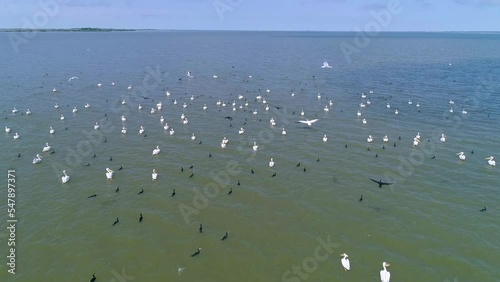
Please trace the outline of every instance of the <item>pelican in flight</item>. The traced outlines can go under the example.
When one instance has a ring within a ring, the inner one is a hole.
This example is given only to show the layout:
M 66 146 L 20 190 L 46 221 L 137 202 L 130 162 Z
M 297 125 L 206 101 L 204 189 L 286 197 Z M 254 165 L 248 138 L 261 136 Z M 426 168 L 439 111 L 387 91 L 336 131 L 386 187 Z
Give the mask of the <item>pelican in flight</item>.
M 368 144 L 369 143 L 372 143 L 373 142 L 373 138 L 370 134 L 367 139 Z
M 239 136 L 240 135 L 244 134 L 245 130 L 242 128 L 240 128 L 238 132 Z
M 382 267 L 383 265 L 383 270 L 380 271 L 380 276 L 381 282 L 390 282 L 390 273 L 391 272 L 387 271 L 386 267 L 390 266 L 390 264 L 385 262 L 383 262 Z
M 325 134 L 322 139 L 323 139 L 324 142 L 327 142 L 328 140 L 327 135 Z
M 66 170 L 63 170 L 63 176 L 61 177 L 62 183 L 66 183 L 70 180 L 70 176 L 66 174 Z
M 386 134 L 383 138 L 383 142 L 388 142 L 388 140 L 389 140 L 387 135 Z
M 493 156 L 491 156 L 485 159 L 488 160 L 488 164 L 491 166 L 496 166 L 496 163 Z
M 193 142 L 196 138 L 195 134 L 193 133 L 192 132 L 191 140 L 193 140 Z
M 253 151 L 257 151 L 258 150 L 258 146 L 254 140 L 253 146 L 252 147 Z
M 281 131 L 282 135 L 286 135 L 287 133 L 285 130 L 285 128 L 282 128 L 282 133 Z
M 94 126 L 94 129 L 97 130 L 101 127 L 99 125 L 97 121 Z
M 42 152 L 46 152 L 50 150 L 51 148 L 47 142 L 46 145 L 43 147 Z
M 270 168 L 274 167 L 275 164 L 273 158 L 271 158 L 269 164 L 269 166 Z
M 33 164 L 37 164 L 41 162 L 42 162 L 42 158 L 38 153 L 33 160 L 32 162 Z
M 158 175 L 155 169 L 153 169 L 152 175 L 152 179 L 153 181 L 157 179 Z
M 53 126 L 50 126 L 49 131 L 50 134 L 54 134 L 55 132 L 55 130 L 51 127 Z
M 440 142 L 441 140 L 441 142 L 445 142 L 446 140 L 446 136 L 443 134 L 441 134 Z
M 20 138 L 20 135 L 16 132 L 14 136 L 13 137 L 14 140 L 16 140 Z
M 466 157 L 464 154 L 464 152 L 461 152 L 457 153 L 457 154 L 460 160 L 464 161 Z
M 341 263 L 344 268 L 345 272 L 346 271 L 350 270 L 350 262 L 348 258 L 348 255 L 345 253 L 344 253 L 340 255 L 344 258 L 341 259 Z
M 114 171 L 108 168 L 106 168 L 106 175 L 107 179 L 111 180 L 113 177 L 113 175 Z
M 80 79 L 78 77 L 74 76 L 72 78 L 71 76 L 68 80 L 68 82 L 71 82 L 71 80 L 78 79 Z
M 332 68 L 332 66 L 330 66 L 326 59 L 325 59 L 322 66 L 320 67 L 323 68 Z
M 5 132 L 8 133 L 12 130 L 7 126 L 5 126 Z
M 152 155 L 158 155 L 160 153 L 160 149 L 159 146 L 155 146 L 157 147 L 152 151 Z
M 299 120 L 298 122 L 305 124 L 308 124 L 306 125 L 310 126 L 314 123 L 318 121 L 320 119 L 315 119 L 311 120 L 305 119 L 307 120 Z

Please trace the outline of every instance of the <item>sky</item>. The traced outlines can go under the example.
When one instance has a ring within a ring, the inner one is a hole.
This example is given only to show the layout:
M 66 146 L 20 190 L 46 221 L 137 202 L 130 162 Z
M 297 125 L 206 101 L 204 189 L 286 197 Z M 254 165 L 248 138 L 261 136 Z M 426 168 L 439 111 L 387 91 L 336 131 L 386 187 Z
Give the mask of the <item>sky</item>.
M 193 30 L 263 30 L 364 31 L 370 30 L 377 31 L 500 31 L 500 0 L 376 0 L 372 1 L 362 0 L 0 0 L 0 28 L 69 28 L 84 27 Z

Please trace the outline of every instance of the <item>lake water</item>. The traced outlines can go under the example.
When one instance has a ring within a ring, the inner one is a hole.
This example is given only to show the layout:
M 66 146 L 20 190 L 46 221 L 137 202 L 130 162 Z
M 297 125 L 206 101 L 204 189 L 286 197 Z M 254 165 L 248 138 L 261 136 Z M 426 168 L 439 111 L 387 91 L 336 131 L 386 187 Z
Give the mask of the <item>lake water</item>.
M 499 171 L 484 159 L 491 155 L 499 158 L 500 90 L 500 35 L 456 33 L 381 33 L 347 59 L 340 47 L 343 43 L 355 46 L 353 33 L 272 32 L 189 32 L 38 33 L 15 53 L 5 32 L 0 37 L 0 80 L 2 127 L 9 126 L 12 132 L 0 134 L 2 181 L 0 209 L 3 227 L 7 220 L 7 168 L 16 170 L 16 275 L 7 274 L 7 252 L 2 251 L 0 281 L 89 281 L 94 272 L 98 281 L 378 281 L 383 261 L 389 262 L 392 281 L 500 281 Z M 340 260 L 340 253 L 348 253 L 352 270 L 344 272 Z M 4 226 L 0 232 L 1 250 L 7 250 L 7 232 Z M 369 177 L 395 183 L 380 188 Z M 310 127 L 296 122 L 302 119 L 320 119 Z M 176 133 L 171 136 L 160 122 L 160 115 Z M 61 178 L 64 168 L 72 180 L 62 185 Z M 113 180 L 106 180 L 105 168 L 115 170 Z M 38 152 L 44 160 L 35 166 L 31 161 Z M 412 147 L 415 134 L 421 133 L 420 145 Z M 150 110 L 162 101 L 162 110 L 151 115 Z M 230 139 L 225 150 L 219 146 L 223 137 Z M 47 141 L 55 153 L 41 151 Z M 152 157 L 152 151 L 158 144 L 162 153 Z M 150 178 L 153 168 L 159 173 L 156 182 Z M 463 151 L 467 159 L 461 162 L 456 153 Z M 325 58 L 333 68 L 320 68 Z M 271 109 L 267 110 L 258 96 L 264 97 Z M 190 123 L 182 124 L 180 114 L 184 113 Z M 256 152 L 251 150 L 254 140 L 260 146 Z M 271 157 L 276 163 L 272 169 L 267 165 Z M 230 231 L 228 240 L 220 241 L 226 231 Z M 199 256 L 191 257 L 198 247 L 202 248 Z M 227 103 L 226 107 L 216 105 L 218 99 Z M 97 131 L 92 127 L 97 121 L 102 127 Z M 389 141 L 383 145 L 382 136 L 388 135 Z M 146 134 L 137 134 L 142 124 Z M 17 140 L 12 139 L 15 132 L 22 136 Z M 447 142 L 438 141 L 443 132 Z M 202 221 L 204 233 L 197 231 Z M 48 134 L 51 125 L 56 134 Z M 129 132 L 121 134 L 123 125 Z

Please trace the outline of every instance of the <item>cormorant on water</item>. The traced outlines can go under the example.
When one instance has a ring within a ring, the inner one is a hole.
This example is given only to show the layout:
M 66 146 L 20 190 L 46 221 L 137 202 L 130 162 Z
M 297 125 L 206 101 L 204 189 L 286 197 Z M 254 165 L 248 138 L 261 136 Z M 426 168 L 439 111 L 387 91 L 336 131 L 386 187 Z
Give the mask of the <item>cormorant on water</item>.
M 181 165 L 181 172 L 185 171 L 184 170 L 184 169 Z
M 253 175 L 254 173 L 254 171 L 252 167 L 251 172 Z
M 140 212 L 139 222 L 142 222 L 143 218 L 143 214 L 141 213 Z
M 317 161 L 318 162 L 320 162 L 320 158 L 318 156 Z
M 378 184 L 379 188 L 382 188 L 383 185 L 391 185 L 394 183 L 382 182 L 380 179 L 379 181 L 375 180 L 370 177 L 370 181 L 371 180 L 376 183 Z
M 173 189 L 171 196 L 172 197 L 176 195 L 175 189 Z
M 363 197 L 362 194 L 359 200 L 359 202 L 362 202 L 363 201 Z
M 193 168 L 194 167 L 192 163 L 191 166 L 188 168 L 193 169 Z
M 97 196 L 97 194 L 96 193 L 92 194 L 94 195 L 88 196 L 88 198 L 92 198 Z
M 95 152 L 93 155 L 93 158 L 97 157 L 96 156 Z
M 88 163 L 84 166 L 90 166 L 90 163 Z
M 232 187 L 231 186 L 229 193 L 228 191 L 228 195 L 231 195 L 233 190 L 232 191 Z
M 276 171 L 271 177 L 275 177 L 277 175 Z
M 212 156 L 210 152 L 209 155 L 210 159 Z
M 240 186 L 240 180 L 238 180 L 237 185 Z
M 111 155 L 109 160 L 112 161 L 113 160 L 112 157 Z
M 297 167 L 299 167 L 301 165 L 300 161 L 296 166 Z
M 202 223 L 200 223 L 199 228 L 199 233 L 202 233 L 203 231 L 203 227 Z
M 480 212 L 484 212 L 487 211 L 487 207 L 485 206 L 484 208 L 480 210 Z
M 113 224 L 112 226 L 113 226 L 119 223 L 119 219 L 117 216 L 117 218 Z
M 137 195 L 142 195 L 140 194 L 144 193 L 144 189 L 142 187 L 141 190 Z
M 229 231 L 226 231 L 225 234 L 221 239 L 222 241 L 227 239 L 228 237 L 228 235 Z
M 120 166 L 118 170 L 119 171 L 123 169 L 123 166 Z
M 194 172 L 192 171 L 190 176 L 188 177 L 191 178 L 194 176 Z
M 91 282 L 95 282 L 96 281 L 95 272 L 92 276 L 91 280 L 89 281 Z
M 115 192 L 115 193 L 119 192 L 119 186 L 117 186 Z
M 474 150 L 471 150 L 471 154 L 474 154 Z
M 197 251 L 192 254 L 191 257 L 194 257 L 200 254 L 201 248 L 198 248 Z
M 17 156 L 19 159 L 21 156 L 21 154 L 19 152 Z
M 435 159 L 436 157 L 436 155 L 432 155 L 434 156 L 430 158 L 432 159 Z

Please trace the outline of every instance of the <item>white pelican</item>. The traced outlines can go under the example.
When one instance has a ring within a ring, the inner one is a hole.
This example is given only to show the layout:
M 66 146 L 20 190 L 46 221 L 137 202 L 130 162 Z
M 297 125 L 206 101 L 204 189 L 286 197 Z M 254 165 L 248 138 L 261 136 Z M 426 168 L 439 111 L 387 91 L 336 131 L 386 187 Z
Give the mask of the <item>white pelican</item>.
M 47 142 L 46 145 L 43 147 L 42 152 L 46 152 L 50 150 L 51 148 Z
M 361 115 L 361 113 L 358 109 L 357 114 L 357 116 L 360 117 Z
M 157 111 L 156 110 L 155 108 L 151 108 L 151 109 L 150 113 L 153 114 Z
M 70 176 L 66 174 L 66 170 L 63 170 L 63 174 L 65 174 L 61 177 L 62 183 L 66 183 L 70 180 Z
M 74 76 L 72 78 L 71 76 L 68 80 L 68 82 L 71 82 L 71 80 L 76 79 L 80 79 L 78 77 Z
M 327 138 L 326 134 L 325 134 L 322 139 L 323 139 L 324 142 L 327 142 L 328 138 Z
M 238 97 L 239 100 L 243 99 L 245 97 L 243 95 L 239 94 Z
M 292 92 L 291 95 L 293 97 L 296 95 Z
M 239 107 L 241 109 L 243 109 L 243 105 L 241 103 Z
M 409 99 L 408 102 L 409 105 L 412 105 L 413 102 Z
M 267 102 L 265 98 L 262 100 L 263 105 L 264 104 L 268 103 Z
M 496 166 L 496 163 L 493 156 L 489 156 L 491 157 L 485 158 L 488 160 L 488 164 L 491 166 Z
M 369 92 L 371 94 L 375 93 L 374 92 L 374 91 L 370 89 Z
M 87 103 L 83 106 L 88 109 L 89 107 L 90 109 L 90 105 Z
M 8 133 L 12 130 L 7 126 L 5 126 L 5 132 Z
M 276 124 L 274 118 L 271 118 L 270 121 L 271 126 L 275 126 Z
M 418 145 L 420 141 L 417 137 L 415 137 L 413 143 L 413 147 L 418 146 Z
M 325 59 L 322 66 L 320 67 L 323 68 L 332 68 L 332 66 L 330 66 L 326 59 Z
M 65 118 L 63 114 L 61 114 L 60 119 L 62 121 L 64 121 Z
M 41 162 L 42 162 L 42 158 L 38 153 L 33 160 L 32 162 L 33 164 L 37 164 Z
M 222 142 L 220 144 L 221 148 L 224 148 L 222 149 L 226 148 L 227 144 L 226 146 L 226 143 Z
M 14 114 L 18 112 L 18 111 L 15 106 L 12 110 L 13 115 Z
M 30 115 L 31 113 L 32 112 L 28 109 L 27 108 L 26 115 Z
M 162 101 L 158 102 L 156 106 L 159 112 L 161 110 L 162 106 L 162 102 L 160 102 Z
M 389 103 L 387 103 L 386 108 L 389 109 L 391 108 L 389 107 L 391 107 Z
M 416 134 L 415 138 L 419 139 L 420 142 L 421 137 L 419 132 L 417 132 L 417 136 Z
M 233 113 L 234 112 L 236 111 L 236 107 L 233 106 L 232 109 Z
M 450 105 L 453 105 L 454 103 L 454 101 L 450 99 L 449 102 Z
M 57 109 L 59 108 L 59 105 L 56 103 L 55 102 L 54 108 Z
M 303 110 L 301 110 L 301 116 L 305 116 L 303 115 L 305 114 Z
M 176 105 L 177 105 L 177 103 L 176 99 L 174 99 L 173 104 Z
M 360 108 L 364 108 L 367 106 L 363 103 L 361 103 L 359 104 Z
M 57 92 L 58 91 L 57 88 L 54 87 L 52 91 L 53 92 Z
M 126 103 L 125 99 L 122 99 L 121 104 L 123 105 L 127 104 Z
M 163 127 L 166 132 L 169 128 L 169 127 L 168 123 L 165 123 L 164 127 Z
M 222 106 L 225 107 L 226 106 L 226 102 L 222 102 Z
M 244 134 L 245 130 L 242 128 L 240 128 L 238 132 L 239 136 L 240 135 Z
M 462 114 L 467 114 L 468 113 L 465 109 L 464 107 L 462 110 Z
M 124 115 L 121 116 L 121 121 L 124 122 L 126 121 L 126 119 Z
M 169 91 L 166 91 L 165 94 L 168 98 L 171 94 Z
M 204 110 L 208 109 L 207 108 L 207 105 L 205 103 L 202 108 Z
M 460 160 L 463 160 L 461 161 L 465 160 L 466 156 L 465 158 L 464 152 L 461 152 L 457 153 L 457 154 Z
M 187 105 L 184 101 L 183 106 L 184 109 L 185 107 L 186 109 Z
M 180 115 L 180 119 L 183 120 L 185 117 L 184 113 L 183 113 Z
M 114 80 L 113 82 L 112 80 L 111 85 L 114 86 L 115 84 Z
M 222 104 L 221 100 L 218 100 L 216 103 L 217 106 L 220 106 Z
M 193 101 L 194 99 L 194 95 L 191 95 L 190 100 Z
M 449 109 L 450 114 L 451 113 L 455 112 L 454 111 L 452 107 Z
M 142 109 L 142 105 L 140 103 L 138 106 L 138 110 L 141 110 Z
M 245 107 L 248 107 L 249 104 L 247 100 L 245 102 Z
M 216 75 L 211 76 L 215 79 L 217 79 L 219 77 Z
M 390 264 L 385 262 L 383 262 L 382 267 L 383 265 L 383 270 L 380 271 L 380 276 L 381 282 L 390 282 L 390 273 L 391 272 L 387 271 L 386 267 L 390 266 Z
M 189 123 L 187 122 L 189 122 L 187 118 L 184 118 L 182 121 L 182 123 L 185 125 Z
M 325 112 L 329 112 L 329 110 L 328 106 L 325 106 L 324 110 Z
M 282 128 L 282 133 L 281 131 L 282 135 L 286 135 L 287 133 L 285 130 L 285 128 Z
M 14 140 L 16 140 L 20 138 L 20 137 L 17 132 L 16 132 L 14 136 L 13 137 Z
M 306 124 L 309 126 L 310 126 L 314 123 L 318 121 L 320 119 L 316 119 L 310 120 L 306 119 L 305 121 L 303 120 L 299 120 L 298 122 Z
M 222 142 L 222 143 L 227 144 L 229 140 L 225 137 L 223 137 Z
M 366 94 L 365 93 L 361 93 L 361 97 L 362 99 L 366 98 Z
M 127 88 L 127 90 L 131 90 L 132 88 L 132 86 L 130 84 Z
M 367 100 L 366 103 L 367 105 L 371 105 L 371 104 L 370 100 Z
M 373 138 L 370 134 L 367 139 L 368 144 L 369 143 L 372 143 L 373 142 Z
M 321 99 L 321 93 L 318 93 L 317 96 L 318 100 Z
M 158 175 L 155 169 L 153 169 L 152 175 L 152 179 L 153 181 L 157 179 Z
M 395 114 L 397 115 L 399 112 L 397 108 L 396 107 Z
M 253 115 L 257 115 L 257 113 L 258 113 L 256 109 L 252 112 Z
M 254 143 L 252 147 L 253 151 L 257 151 L 258 147 L 258 146 L 254 140 Z
M 193 77 L 190 71 L 189 70 L 186 74 L 189 78 L 193 78 Z
M 99 124 L 98 123 L 97 121 L 94 126 L 95 131 L 96 130 L 100 128 Z
M 443 134 L 441 134 L 440 142 L 441 140 L 441 142 L 445 142 L 446 140 L 446 136 Z
M 269 109 L 269 105 L 266 104 L 265 111 L 268 111 Z
M 363 117 L 362 123 L 365 124 L 367 123 L 366 119 L 364 118 Z
M 50 134 L 54 134 L 55 132 L 55 130 L 51 127 L 53 126 L 50 126 L 49 131 Z
M 114 171 L 109 168 L 106 168 L 106 175 L 107 179 L 111 180 L 113 177 L 113 175 Z
M 102 83 L 98 83 L 97 86 L 97 87 L 101 87 L 102 85 Z
M 169 132 L 169 135 L 172 135 L 170 136 L 174 135 L 175 132 L 173 128 L 171 128 Z
M 270 89 L 266 89 L 266 93 L 269 93 L 271 90 Z
M 346 271 L 350 270 L 350 262 L 348 258 L 348 255 L 345 253 L 344 253 L 340 255 L 344 258 L 341 259 L 341 263 L 344 268 L 345 272 Z
M 158 155 L 160 153 L 160 149 L 159 146 L 155 146 L 157 147 L 152 151 L 152 155 Z
M 383 142 L 388 142 L 388 140 L 389 140 L 387 135 L 386 134 L 383 138 Z
M 416 107 L 420 107 L 420 105 L 417 101 Z
M 164 122 L 164 118 L 162 115 L 160 118 L 160 123 L 163 124 Z
M 139 130 L 138 134 L 143 134 L 145 131 L 144 127 L 141 125 Z
M 331 99 L 329 102 L 329 106 L 333 106 L 333 103 Z
M 195 134 L 193 133 L 192 132 L 191 140 L 193 140 L 193 142 L 196 138 Z
M 274 167 L 274 163 L 275 165 L 273 158 L 271 158 L 269 163 L 269 167 L 271 168 Z
M 127 130 L 125 127 L 122 127 L 121 133 L 124 134 L 126 134 Z

